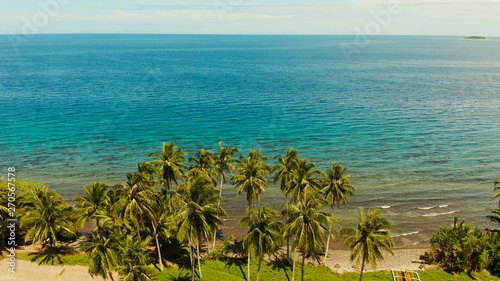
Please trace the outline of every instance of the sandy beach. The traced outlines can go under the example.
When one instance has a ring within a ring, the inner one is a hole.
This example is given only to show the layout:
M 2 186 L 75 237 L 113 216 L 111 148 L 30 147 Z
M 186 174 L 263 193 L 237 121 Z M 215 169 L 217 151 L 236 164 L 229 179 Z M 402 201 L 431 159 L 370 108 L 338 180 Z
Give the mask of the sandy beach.
M 421 262 L 419 257 L 429 249 L 396 249 L 393 256 L 386 252 L 384 254 L 385 261 L 379 261 L 376 270 L 388 270 L 395 269 L 399 270 L 405 268 L 409 270 L 420 270 L 426 267 Z M 338 273 L 351 272 L 358 272 L 360 268 L 355 262 L 349 262 L 350 251 L 346 250 L 335 250 L 330 252 L 327 260 L 327 264 L 333 271 Z M 375 271 L 368 266 L 364 268 L 366 272 Z

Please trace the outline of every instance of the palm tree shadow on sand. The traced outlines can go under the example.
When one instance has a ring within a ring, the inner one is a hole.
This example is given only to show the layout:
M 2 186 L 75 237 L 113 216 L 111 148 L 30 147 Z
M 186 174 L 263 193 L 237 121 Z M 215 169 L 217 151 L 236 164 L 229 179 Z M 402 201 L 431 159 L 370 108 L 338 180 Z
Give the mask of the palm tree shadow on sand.
M 58 264 L 62 264 L 62 260 L 61 257 L 68 254 L 71 254 L 75 251 L 71 248 L 69 247 L 48 247 L 35 252 L 30 253 L 29 252 L 28 257 L 30 257 L 30 261 L 38 263 L 38 265 L 47 264 L 52 264 L 50 265 Z

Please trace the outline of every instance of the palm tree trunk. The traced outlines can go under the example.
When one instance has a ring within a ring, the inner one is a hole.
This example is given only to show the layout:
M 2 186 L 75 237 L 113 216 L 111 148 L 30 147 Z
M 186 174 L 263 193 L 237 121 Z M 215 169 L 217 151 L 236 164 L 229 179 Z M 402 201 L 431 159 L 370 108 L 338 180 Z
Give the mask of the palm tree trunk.
M 214 233 L 213 236 L 214 234 L 212 249 L 212 253 L 215 249 L 216 245 L 216 241 L 217 229 L 214 229 Z M 208 250 L 208 246 L 207 244 L 207 248 Z
M 257 275 L 256 280 L 257 281 L 259 281 L 260 270 L 261 266 L 261 258 L 259 258 L 258 267 Z
M 50 247 L 51 261 L 52 265 L 54 265 L 54 254 L 53 249 L 54 251 L 53 246 L 53 240 L 50 236 L 49 241 L 51 242 L 49 243 Z
M 222 198 L 222 193 L 223 181 L 223 177 L 221 174 L 220 179 L 220 183 L 219 196 L 219 200 L 218 205 L 220 206 Z
M 286 215 L 285 222 L 288 223 L 288 209 L 289 207 L 288 194 L 286 194 L 286 211 L 287 209 Z M 290 249 L 289 241 L 289 237 L 287 237 L 287 259 L 291 258 L 290 257 L 289 249 Z
M 168 194 L 170 190 L 170 181 L 166 178 L 168 178 L 168 175 L 165 170 L 163 174 L 164 184 L 164 189 L 165 195 L 169 195 Z
M 289 239 L 287 236 L 287 257 L 288 261 L 290 257 L 289 248 Z
M 248 266 L 247 273 L 247 281 L 250 281 L 250 271 L 251 255 L 249 251 L 248 253 L 248 264 L 247 268 Z
M 195 281 L 195 271 L 194 267 L 195 267 L 194 263 L 194 259 L 193 255 L 191 234 L 189 234 L 189 238 L 188 247 L 190 256 L 191 270 L 192 275 L 191 278 L 192 281 Z M 190 231 L 191 233 L 191 228 Z
M 327 240 L 325 254 L 323 262 L 323 264 L 327 264 L 326 263 L 327 258 L 329 249 L 330 236 L 332 235 L 330 235 L 332 228 L 331 224 L 329 227 L 329 230 L 330 232 L 327 238 Z M 335 207 L 332 207 L 332 218 L 334 214 L 334 210 L 333 208 Z M 332 204 L 334 204 L 333 202 Z
M 360 276 L 360 281 L 362 281 L 363 274 L 364 268 L 366 257 L 364 256 L 363 255 L 362 264 Z
M 302 268 L 301 273 L 302 277 L 301 280 L 304 281 L 304 273 L 305 257 L 305 253 L 303 253 L 302 262 Z
M 218 206 L 220 206 L 221 205 L 222 195 L 223 180 L 223 176 L 221 174 L 220 179 L 220 184 L 219 197 Z M 216 243 L 216 239 L 217 229 L 215 229 L 214 232 L 213 244 L 212 251 L 215 250 Z
M 323 262 L 323 264 L 326 264 L 327 256 L 328 256 L 329 246 L 330 238 L 330 234 L 328 234 L 326 246 L 325 254 Z M 331 230 L 332 226 L 330 225 L 329 230 L 331 234 Z
M 201 270 L 200 253 L 200 239 L 198 236 L 197 247 L 197 255 L 198 265 L 200 277 L 200 279 L 203 279 L 202 270 Z
M 292 270 L 292 281 L 295 281 L 295 269 L 296 265 L 295 258 L 295 249 L 292 249 L 293 253 L 292 252 L 293 258 L 292 256 L 293 261 Z
M 144 217 L 143 219 L 143 214 L 141 213 L 139 213 L 140 217 L 141 225 L 142 225 L 142 229 L 146 229 L 145 224 Z
M 164 268 L 163 269 L 163 264 L 162 259 L 160 247 L 158 238 L 158 234 L 154 223 L 152 224 L 153 226 L 154 234 L 156 242 L 156 247 L 157 249 L 161 272 L 163 272 Z

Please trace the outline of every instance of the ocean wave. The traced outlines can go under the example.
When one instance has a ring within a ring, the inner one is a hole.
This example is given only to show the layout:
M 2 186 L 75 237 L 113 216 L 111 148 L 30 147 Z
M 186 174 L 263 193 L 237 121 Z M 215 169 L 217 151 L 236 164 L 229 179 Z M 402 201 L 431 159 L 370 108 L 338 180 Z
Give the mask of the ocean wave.
M 442 205 L 427 207 L 418 207 L 419 210 L 429 210 L 435 208 L 445 208 L 449 206 L 450 205 L 445 204 L 447 205 Z
M 421 215 L 424 217 L 433 217 L 438 216 L 451 214 L 459 212 L 457 211 L 448 211 L 450 212 L 436 213 L 431 213 Z
M 409 246 L 416 245 L 422 242 L 418 241 L 416 241 L 416 242 L 405 244 L 401 246 L 392 248 L 395 249 L 407 248 Z
M 401 234 L 401 236 L 405 236 L 410 235 L 417 234 L 420 232 L 418 231 L 412 231 L 414 232 L 405 233 Z
M 420 232 L 418 231 L 414 231 L 412 232 L 404 233 L 393 236 L 396 237 L 405 236 L 417 234 Z

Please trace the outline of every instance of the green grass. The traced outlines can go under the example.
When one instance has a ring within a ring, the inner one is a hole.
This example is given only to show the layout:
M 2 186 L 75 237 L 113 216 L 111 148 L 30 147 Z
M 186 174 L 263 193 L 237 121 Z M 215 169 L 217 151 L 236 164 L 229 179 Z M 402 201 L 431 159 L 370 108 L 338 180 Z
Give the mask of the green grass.
M 245 263 L 229 264 L 223 261 L 211 260 L 207 260 L 202 263 L 203 280 L 212 281 L 246 281 L 246 276 L 247 268 Z M 500 277 L 493 277 L 486 272 L 478 273 L 473 273 L 471 277 L 466 274 L 460 274 L 456 275 L 448 273 L 440 269 L 433 269 L 425 271 L 419 271 L 419 275 L 423 281 L 445 281 L 449 280 L 460 281 L 483 280 L 500 281 Z M 342 275 L 333 273 L 329 268 L 306 264 L 305 280 L 310 281 L 335 281 L 339 280 L 355 281 L 359 280 L 359 273 L 346 273 Z M 282 268 L 277 268 L 270 264 L 262 263 L 260 280 L 271 281 L 290 281 L 292 272 L 290 267 Z M 165 281 L 190 281 L 190 268 L 178 269 L 168 269 L 158 276 L 156 280 Z M 392 280 L 392 276 L 390 271 L 377 271 L 379 272 L 364 273 L 363 280 L 384 281 Z M 255 280 L 257 269 L 257 264 L 253 262 L 251 270 L 252 280 Z M 300 280 L 301 274 L 301 269 L 299 264 L 297 264 L 295 280 Z

